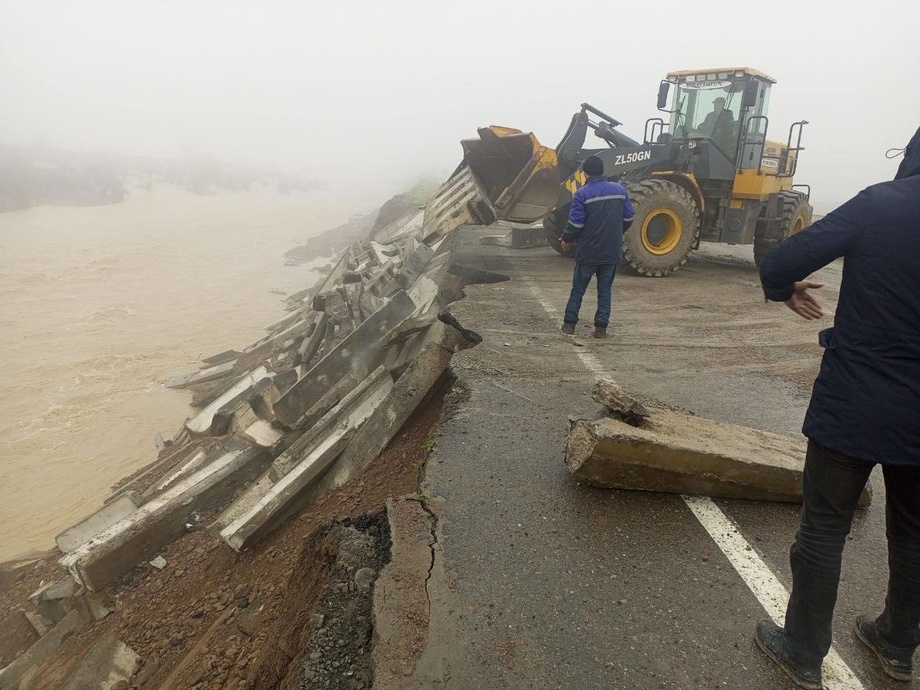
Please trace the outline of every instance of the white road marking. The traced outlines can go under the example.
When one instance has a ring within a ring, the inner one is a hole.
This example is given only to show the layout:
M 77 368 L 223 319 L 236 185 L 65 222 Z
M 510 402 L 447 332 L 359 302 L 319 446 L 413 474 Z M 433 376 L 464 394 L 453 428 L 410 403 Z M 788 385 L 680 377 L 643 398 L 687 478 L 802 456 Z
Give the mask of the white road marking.
M 683 496 L 683 500 L 735 569 L 770 617 L 779 625 L 783 625 L 789 593 L 759 555 L 741 534 L 736 524 L 709 497 Z M 863 685 L 833 648 L 825 659 L 823 668 L 824 684 L 828 690 L 865 690 Z M 579 347 L 575 353 L 590 373 L 599 376 L 609 376 L 602 364 L 592 352 Z M 548 314 L 556 320 L 560 320 L 560 311 L 534 282 L 529 279 L 531 292 Z

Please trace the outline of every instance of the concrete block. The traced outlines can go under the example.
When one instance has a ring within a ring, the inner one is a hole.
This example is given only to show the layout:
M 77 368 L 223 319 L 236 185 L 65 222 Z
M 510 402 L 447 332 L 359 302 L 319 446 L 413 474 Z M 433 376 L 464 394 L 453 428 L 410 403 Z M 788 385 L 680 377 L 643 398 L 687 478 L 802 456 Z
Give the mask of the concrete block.
M 804 440 L 699 417 L 646 403 L 647 418 L 639 428 L 616 418 L 576 421 L 572 426 L 566 445 L 566 462 L 576 478 L 598 487 L 652 491 L 731 498 L 789 502 L 800 502 L 802 498 L 802 474 L 805 452 Z M 860 504 L 868 504 L 872 497 L 864 493 Z
M 417 317 L 431 310 L 439 295 L 439 288 L 437 283 L 427 276 L 423 275 L 418 277 L 414 284 L 409 288 L 408 293 L 416 305 L 416 308 L 411 315 Z
M 51 630 L 32 645 L 24 654 L 0 671 L 0 690 L 12 690 L 16 688 L 23 676 L 35 665 L 46 660 L 59 648 L 61 644 L 85 623 L 80 611 L 74 610 L 69 613 Z
M 355 433 L 353 429 L 338 428 L 320 443 L 290 471 L 270 488 L 251 508 L 220 532 L 221 537 L 236 551 L 241 551 L 272 530 L 292 513 L 302 506 L 294 502 L 311 483 L 323 474 L 329 466 L 342 451 Z
M 80 596 L 76 597 L 72 600 L 72 606 L 83 614 L 84 620 L 91 621 L 98 621 L 102 620 L 115 611 L 114 603 L 107 601 L 103 595 L 88 591 L 84 591 Z
M 300 418 L 318 401 L 331 385 L 351 371 L 360 378 L 378 366 L 383 355 L 381 347 L 387 333 L 415 310 L 415 304 L 404 291 L 400 291 L 326 355 L 299 381 L 280 398 L 274 409 L 279 421 L 289 427 L 295 426 Z
M 71 607 L 67 606 L 65 602 L 61 600 L 40 600 L 37 603 L 37 611 L 44 619 L 54 624 L 62 620 L 67 614 Z
M 267 338 L 263 338 L 264 343 L 270 341 L 273 336 L 285 330 L 295 323 L 309 316 L 311 310 L 309 306 L 303 306 L 281 317 L 277 320 L 263 328 L 270 334 Z M 264 344 L 262 341 L 260 344 Z
M 222 378 L 233 373 L 235 361 L 231 361 L 217 365 L 208 367 L 192 374 L 179 376 L 169 380 L 164 385 L 168 388 L 183 388 L 195 384 L 204 383 Z
M 207 459 L 207 454 L 204 450 L 200 450 L 196 453 L 193 453 L 189 458 L 182 462 L 174 469 L 153 485 L 144 493 L 144 499 L 147 500 L 166 490 L 175 484 L 183 478 L 188 476 L 199 469 L 204 464 Z
M 422 230 L 425 220 L 425 210 L 413 210 L 400 218 L 374 233 L 372 240 L 386 245 L 402 238 L 410 236 L 418 233 Z
M 364 422 L 393 388 L 393 382 L 385 367 L 380 366 L 346 395 L 329 411 L 272 463 L 270 475 L 274 481 L 278 481 L 300 462 L 301 458 L 311 452 L 324 438 L 336 428 L 357 428 Z
M 272 380 L 268 378 L 268 370 L 262 365 L 243 378 L 239 382 L 207 406 L 197 415 L 186 423 L 186 427 L 192 435 L 205 435 L 210 433 L 215 415 L 222 411 L 230 410 L 244 403 L 252 395 L 256 393 L 257 384 L 266 379 L 269 386 Z
M 320 399 L 307 412 L 300 420 L 297 428 L 310 430 L 327 412 L 333 408 L 359 384 L 354 372 L 351 371 L 327 390 Z
M 79 523 L 57 535 L 54 540 L 63 553 L 70 553 L 134 512 L 141 505 L 134 492 L 122 495 L 117 499 L 105 505 L 100 509 Z
M 317 316 L 311 314 L 301 319 L 296 321 L 287 328 L 280 332 L 271 339 L 271 343 L 273 352 L 279 352 L 286 348 L 288 343 L 293 343 L 296 339 L 305 337 L 311 333 L 316 326 Z
M 235 361 L 241 357 L 243 353 L 233 350 L 227 350 L 209 357 L 202 359 L 203 364 L 214 365 L 223 364 L 231 361 Z
M 282 431 L 274 427 L 271 423 L 261 419 L 258 419 L 242 432 L 242 437 L 254 444 L 267 449 L 271 448 L 282 439 L 284 435 Z
M 321 344 L 326 335 L 327 325 L 329 321 L 329 314 L 321 313 L 316 322 L 316 326 L 309 337 L 306 337 L 299 347 L 295 363 L 300 363 L 309 366 L 318 351 Z
M 390 394 L 377 406 L 331 469 L 313 491 L 311 498 L 315 498 L 347 482 L 367 463 L 371 461 L 384 450 L 446 370 L 455 350 L 470 346 L 459 337 L 457 330 L 438 321 L 419 339 L 420 351 L 396 381 Z
M 207 511 L 229 499 L 235 489 L 256 478 L 266 469 L 271 457 L 262 449 L 240 441 L 230 441 L 213 451 L 204 467 L 136 510 L 133 514 L 113 525 L 82 546 L 62 558 L 60 563 L 76 580 L 92 591 L 98 591 L 116 580 L 129 569 L 152 557 L 166 545 L 185 533 L 187 523 L 193 513 Z
M 513 226 L 511 233 L 511 248 L 520 249 L 546 246 L 547 242 L 545 232 L 541 224 L 534 226 L 530 225 L 518 226 Z
M 405 289 L 414 284 L 434 256 L 434 250 L 426 244 L 420 244 L 417 248 L 407 255 L 398 273 L 398 280 Z
M 30 625 L 38 637 L 42 637 L 50 631 L 54 624 L 54 622 L 47 619 L 38 612 L 24 611 L 23 615 Z
M 132 649 L 111 635 L 104 635 L 85 656 L 75 670 L 61 687 L 61 690 L 109 690 L 121 681 L 130 681 L 138 667 L 140 658 Z

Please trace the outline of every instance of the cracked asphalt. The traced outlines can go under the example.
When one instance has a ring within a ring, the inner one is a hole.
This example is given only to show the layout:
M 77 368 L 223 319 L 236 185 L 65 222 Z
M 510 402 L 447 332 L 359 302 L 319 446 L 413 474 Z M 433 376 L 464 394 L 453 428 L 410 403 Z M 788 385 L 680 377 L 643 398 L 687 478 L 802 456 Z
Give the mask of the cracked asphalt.
M 576 339 L 564 337 L 535 294 L 533 285 L 561 311 L 570 288 L 571 264 L 547 248 L 523 250 L 478 245 L 478 237 L 495 231 L 475 227 L 462 232 L 455 262 L 508 275 L 511 281 L 467 287 L 467 298 L 450 306 L 461 323 L 483 335 L 484 343 L 456 355 L 451 365 L 459 378 L 428 464 L 426 493 L 438 501 L 438 543 L 431 583 L 432 620 L 425 666 L 427 688 L 737 688 L 770 690 L 792 686 L 752 644 L 754 623 L 767 616 L 752 593 L 678 495 L 593 489 L 574 480 L 562 461 L 569 416 L 592 415 L 598 407 L 589 396 L 594 379 L 575 354 L 580 347 L 592 352 L 623 387 L 709 417 L 792 435 L 798 434 L 821 353 L 816 332 L 829 323 L 801 321 L 779 305 L 765 304 L 749 248 L 704 244 L 680 272 L 666 279 L 644 279 L 623 268 L 615 281 L 611 337 L 601 342 L 588 337 L 590 323 L 579 324 Z M 884 533 L 884 492 L 878 472 L 873 474 L 875 504 L 859 514 L 846 553 L 835 627 L 835 647 L 866 688 L 907 688 L 886 679 L 850 630 L 857 613 L 878 611 L 883 602 L 887 573 Z M 717 502 L 787 588 L 790 582 L 786 555 L 797 525 L 798 506 L 723 500 Z M 836 264 L 820 272 L 825 306 L 834 309 L 842 267 Z M 588 296 L 582 314 L 593 314 L 593 297 Z

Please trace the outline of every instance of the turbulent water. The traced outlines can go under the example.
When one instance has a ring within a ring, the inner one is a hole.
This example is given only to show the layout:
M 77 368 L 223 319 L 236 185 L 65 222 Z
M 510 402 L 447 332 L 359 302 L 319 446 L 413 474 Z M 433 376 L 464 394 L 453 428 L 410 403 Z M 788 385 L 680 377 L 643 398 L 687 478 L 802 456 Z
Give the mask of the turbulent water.
M 272 192 L 202 196 L 167 188 L 133 193 L 127 202 L 110 206 L 79 208 L 43 207 L 0 215 L 0 547 L 0 561 L 26 551 L 51 547 L 55 535 L 98 507 L 115 482 L 155 458 L 154 433 L 172 436 L 192 412 L 188 393 L 163 389 L 161 383 L 174 374 L 194 369 L 199 358 L 230 348 L 242 348 L 262 336 L 263 327 L 283 314 L 283 295 L 311 285 L 316 275 L 309 266 L 284 266 L 282 252 L 368 208 L 326 191 L 285 197 Z M 379 201 L 372 189 L 364 199 Z

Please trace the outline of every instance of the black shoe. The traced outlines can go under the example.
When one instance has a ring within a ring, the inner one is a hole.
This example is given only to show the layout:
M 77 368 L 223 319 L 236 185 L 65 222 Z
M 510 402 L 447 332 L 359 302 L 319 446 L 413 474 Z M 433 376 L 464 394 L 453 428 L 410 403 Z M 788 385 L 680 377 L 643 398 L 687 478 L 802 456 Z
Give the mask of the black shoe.
M 561 330 L 565 334 L 570 335 L 574 335 L 575 331 L 576 324 L 572 323 L 563 323 Z
M 607 326 L 596 326 L 592 335 L 596 338 L 607 338 Z
M 859 616 L 856 621 L 855 630 L 857 636 L 878 658 L 885 674 L 896 680 L 908 682 L 912 681 L 913 649 L 895 647 L 882 640 L 877 630 L 876 623 L 865 616 Z
M 769 620 L 758 623 L 756 631 L 755 641 L 762 651 L 780 667 L 790 679 L 800 687 L 810 690 L 824 690 L 820 665 L 816 668 L 808 668 L 795 661 L 787 648 L 784 629 Z

